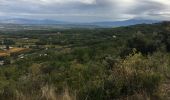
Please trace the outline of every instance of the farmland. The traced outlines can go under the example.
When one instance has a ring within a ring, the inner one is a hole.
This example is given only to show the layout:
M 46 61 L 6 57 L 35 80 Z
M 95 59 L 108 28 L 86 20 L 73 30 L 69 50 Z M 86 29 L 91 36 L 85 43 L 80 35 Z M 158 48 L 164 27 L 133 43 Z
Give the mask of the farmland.
M 0 56 L 1 54 L 4 55 L 2 54 L 6 55 L 10 55 L 11 53 L 15 53 L 22 52 L 27 50 L 29 49 L 22 48 L 18 48 L 14 47 L 16 48 L 12 48 L 8 50 L 0 51 Z

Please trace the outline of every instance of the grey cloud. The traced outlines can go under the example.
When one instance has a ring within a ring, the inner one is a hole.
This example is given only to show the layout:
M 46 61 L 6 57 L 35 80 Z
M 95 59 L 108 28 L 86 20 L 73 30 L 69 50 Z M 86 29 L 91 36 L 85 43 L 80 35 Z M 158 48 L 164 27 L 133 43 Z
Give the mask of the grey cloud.
M 141 14 L 147 12 L 149 12 L 152 11 L 150 12 L 154 11 L 158 11 L 158 13 L 161 9 L 162 10 L 166 9 L 166 5 L 165 7 L 163 4 L 151 1 L 146 1 L 145 0 L 138 2 L 135 6 L 134 4 L 133 10 L 132 8 L 129 12 L 128 10 L 128 13 L 133 14 Z
M 48 4 L 43 3 L 42 4 L 40 0 L 35 1 L 31 0 L 30 1 L 26 0 L 0 0 L 0 14 L 1 18 L 6 18 L 5 16 L 18 18 L 22 17 L 23 18 L 41 18 L 50 19 L 50 18 L 58 20 L 75 21 L 97 21 L 116 20 L 120 20 L 134 18 L 146 18 L 144 17 L 150 18 L 154 18 L 154 16 L 159 16 L 159 20 L 163 19 L 168 16 L 170 17 L 170 15 L 166 13 L 163 12 L 165 9 L 168 13 L 170 9 L 169 7 L 170 5 L 166 5 L 164 3 L 153 1 L 155 0 L 130 0 L 128 1 L 133 1 L 130 3 L 134 3 L 133 5 L 129 4 L 125 4 L 125 1 L 127 2 L 128 0 L 121 0 L 123 1 L 117 0 L 98 0 L 94 3 L 89 3 L 81 2 L 81 0 L 79 2 L 74 0 L 70 1 L 67 3 L 61 3 L 57 2 L 51 3 L 46 3 Z M 162 12 L 161 14 L 159 13 Z

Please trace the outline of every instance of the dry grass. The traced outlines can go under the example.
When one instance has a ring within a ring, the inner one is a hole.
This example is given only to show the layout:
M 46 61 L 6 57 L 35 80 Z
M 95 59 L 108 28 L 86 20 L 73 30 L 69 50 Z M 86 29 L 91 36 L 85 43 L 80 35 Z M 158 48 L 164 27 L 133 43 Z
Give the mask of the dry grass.
M 22 92 L 16 91 L 16 98 L 15 96 L 16 100 L 76 100 L 76 96 L 70 94 L 68 90 L 69 89 L 65 89 L 65 91 L 63 93 L 59 94 L 56 93 L 57 88 L 56 90 L 56 88 L 52 86 L 47 85 L 43 87 L 42 87 L 38 95 L 34 96 L 36 95 L 24 95 Z
M 26 48 L 12 48 L 6 52 L 10 53 L 14 53 L 23 52 L 29 50 Z
M 0 57 L 10 56 L 9 55 L 9 53 L 1 51 L 0 52 Z
M 2 51 L 1 49 L 0 53 L 0 57 L 10 56 L 10 54 L 15 53 L 24 52 L 30 50 L 26 48 L 20 48 L 14 47 L 16 48 L 12 48 L 8 50 Z

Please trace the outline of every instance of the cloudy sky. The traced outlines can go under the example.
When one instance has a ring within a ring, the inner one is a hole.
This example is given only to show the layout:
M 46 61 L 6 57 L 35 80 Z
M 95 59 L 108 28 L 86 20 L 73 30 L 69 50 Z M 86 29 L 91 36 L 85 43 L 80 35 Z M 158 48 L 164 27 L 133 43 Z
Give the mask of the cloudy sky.
M 143 19 L 164 20 L 170 20 L 170 0 L 0 0 L 0 19 L 15 18 L 19 18 L 40 19 L 52 19 L 60 21 L 81 22 L 102 21 L 117 21 L 131 19 L 135 18 L 138 19 Z

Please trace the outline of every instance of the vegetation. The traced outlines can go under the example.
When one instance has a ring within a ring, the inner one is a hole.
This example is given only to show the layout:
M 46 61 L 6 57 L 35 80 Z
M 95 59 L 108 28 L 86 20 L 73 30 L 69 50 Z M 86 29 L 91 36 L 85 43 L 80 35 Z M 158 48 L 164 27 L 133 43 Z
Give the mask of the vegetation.
M 144 25 L 146 24 L 125 27 L 121 27 L 109 29 L 83 29 L 49 30 L 34 30 L 27 30 L 11 32 L 1 32 L 1 39 L 7 38 L 13 41 L 11 45 L 20 49 L 29 48 L 28 52 L 16 52 L 5 59 L 12 61 L 0 67 L 0 99 L 3 100 L 116 100 L 148 100 L 168 100 L 170 91 L 167 89 L 170 85 L 170 40 L 170 29 L 169 31 L 170 23 L 166 22 L 159 23 L 150 25 Z

